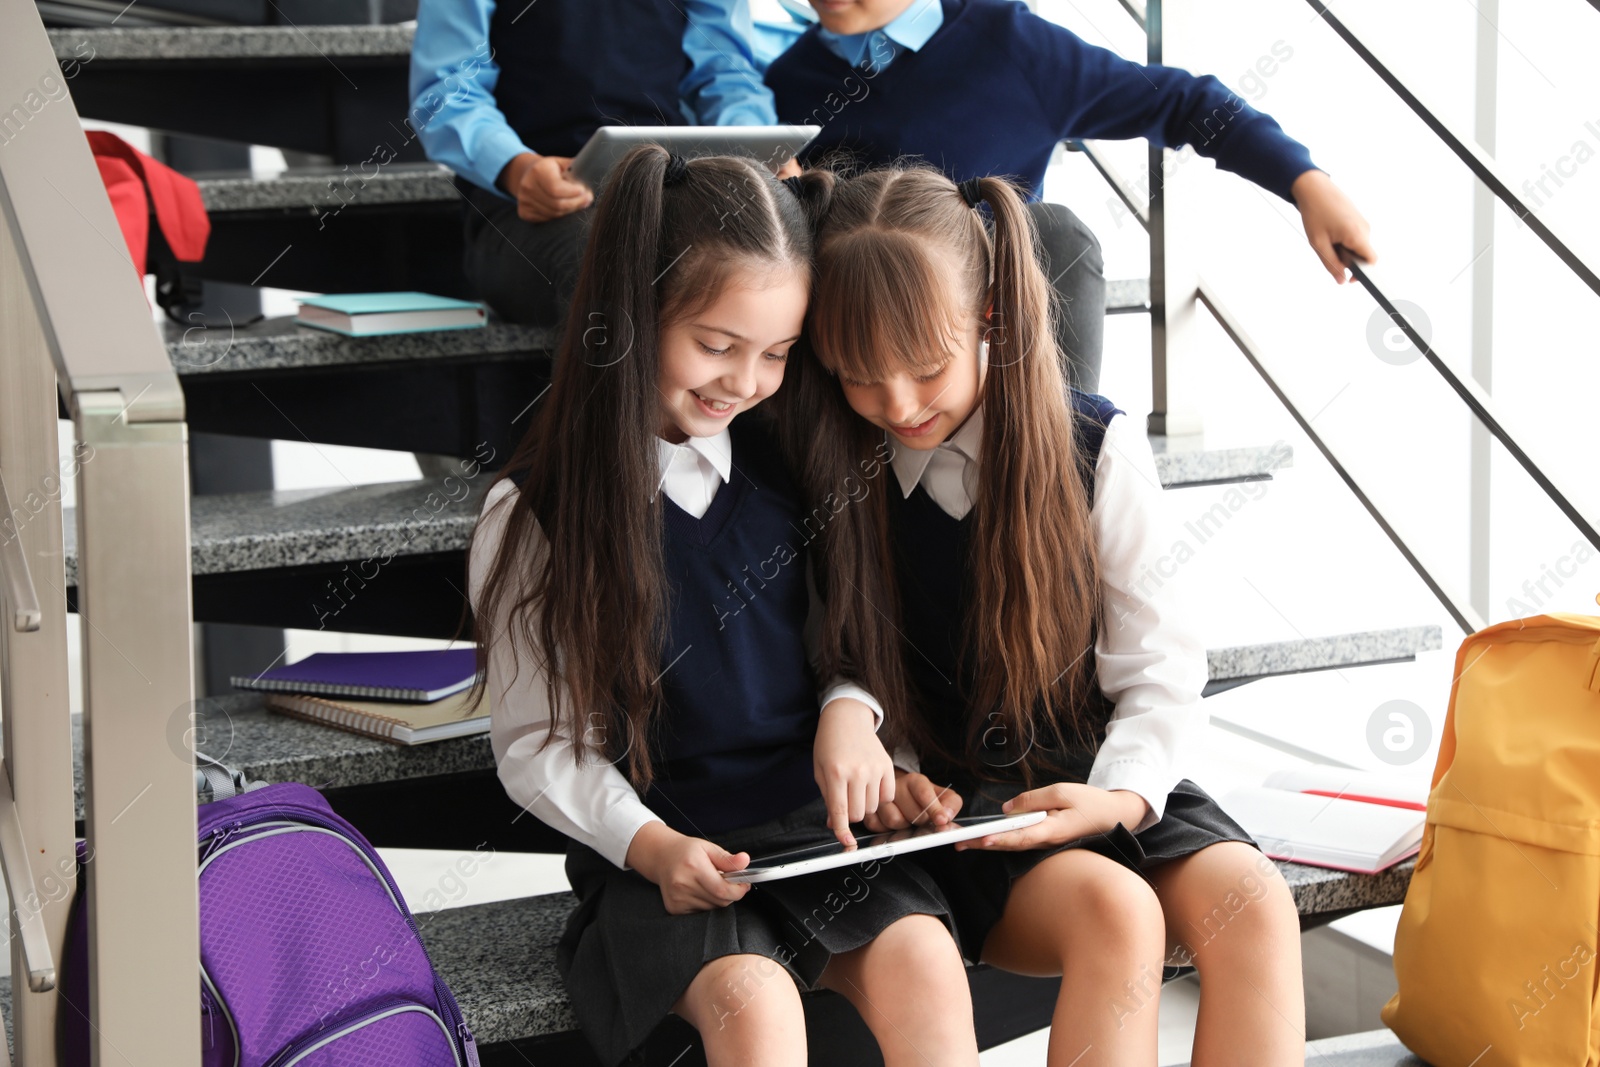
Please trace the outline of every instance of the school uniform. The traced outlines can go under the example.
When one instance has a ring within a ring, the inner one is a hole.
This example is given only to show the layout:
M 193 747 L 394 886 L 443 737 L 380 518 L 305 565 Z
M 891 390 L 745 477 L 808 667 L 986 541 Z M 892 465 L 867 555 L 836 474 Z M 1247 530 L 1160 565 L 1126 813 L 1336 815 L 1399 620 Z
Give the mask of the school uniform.
M 1145 433 L 1106 399 L 1072 390 L 1074 421 L 1101 573 L 1101 614 L 1093 651 L 1096 686 L 1085 711 L 1101 739 L 1096 749 L 1077 745 L 1046 753 L 1052 768 L 1035 785 L 1068 781 L 1141 795 L 1150 809 L 1139 823 L 1061 846 L 1017 852 L 939 849 L 926 852 L 923 864 L 949 899 L 964 956 L 977 963 L 989 932 L 1002 915 L 1012 882 L 1048 856 L 1068 848 L 1089 848 L 1142 873 L 1220 841 L 1256 842 L 1201 788 L 1178 773 L 1178 754 L 1206 721 L 1200 698 L 1208 673 L 1204 647 L 1157 563 L 1171 548 L 1161 488 Z M 953 436 L 930 451 L 897 448 L 891 463 L 899 490 L 887 496 L 907 650 L 906 660 L 922 714 L 946 751 L 966 751 L 971 664 L 960 664 L 961 627 L 968 604 L 968 553 L 972 507 L 977 495 L 983 413 L 980 406 Z M 1023 755 L 1043 751 L 1037 738 L 1007 738 L 990 729 L 981 735 L 982 751 L 970 754 L 984 772 L 927 758 L 920 768 L 939 784 L 951 784 L 965 800 L 961 815 L 999 815 L 1001 803 L 1023 791 L 1018 768 Z M 919 770 L 917 754 L 902 748 L 895 761 L 907 770 Z
M 768 851 L 831 841 L 824 803 L 814 780 L 812 749 L 820 707 L 840 696 L 855 696 L 882 715 L 869 693 L 838 679 L 819 698 L 807 652 L 806 626 L 816 623 L 799 494 L 766 431 L 746 417 L 715 437 L 658 445 L 663 481 L 663 555 L 672 596 L 660 679 L 663 705 L 656 737 L 648 739 L 658 780 L 641 796 L 614 765 L 601 760 L 578 766 L 570 739 L 552 732 L 544 675 L 522 649 L 515 682 L 509 635 L 490 646 L 491 741 L 501 779 L 512 799 L 573 839 L 565 868 L 579 903 L 558 946 L 557 962 L 582 1028 L 605 1064 L 623 1063 L 665 1015 L 707 961 L 736 952 L 764 955 L 786 969 L 801 989 L 814 988 L 831 955 L 863 946 L 894 921 L 911 914 L 949 915 L 933 880 L 909 861 L 857 866 L 764 884 L 730 906 L 681 916 L 666 914 L 658 887 L 625 865 L 632 835 L 652 820 L 737 851 Z M 474 601 L 504 529 L 506 506 L 519 503 L 510 478 L 490 490 L 474 541 Z M 549 548 L 539 536 L 529 550 L 535 557 Z M 598 728 L 619 728 L 603 717 Z

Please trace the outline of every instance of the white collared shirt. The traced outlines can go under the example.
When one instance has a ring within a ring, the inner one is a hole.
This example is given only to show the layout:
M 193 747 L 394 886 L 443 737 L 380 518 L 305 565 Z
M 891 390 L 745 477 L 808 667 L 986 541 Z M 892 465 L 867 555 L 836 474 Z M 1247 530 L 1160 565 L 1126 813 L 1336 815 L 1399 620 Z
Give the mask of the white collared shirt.
M 1178 755 L 1206 720 L 1200 697 L 1209 675 L 1205 648 L 1177 583 L 1150 579 L 1178 536 L 1147 438 L 1133 420 L 1118 414 L 1109 421 L 1095 472 L 1094 501 L 1090 517 L 1101 569 L 1100 625 L 1095 646 L 1098 682 L 1115 709 L 1087 783 L 1106 790 L 1128 789 L 1145 799 L 1150 809 L 1134 833 L 1155 824 L 1162 817 L 1167 796 L 1182 777 L 1177 767 Z M 904 496 L 920 484 L 940 508 L 956 519 L 967 514 L 980 490 L 977 480 L 983 413 L 979 407 L 950 439 L 930 451 L 896 447 L 891 463 Z M 903 747 L 894 753 L 897 765 L 914 770 L 915 755 Z
M 660 817 L 647 807 L 622 772 L 610 763 L 594 760 L 578 765 L 571 740 L 558 732 L 543 746 L 552 724 L 544 671 L 503 617 L 484 631 L 500 638 L 490 643 L 487 677 L 491 719 L 490 739 L 500 779 L 512 799 L 551 827 L 592 848 L 623 869 L 628 849 L 637 830 Z M 695 518 L 703 517 L 720 486 L 729 480 L 732 467 L 731 436 L 726 429 L 712 438 L 691 438 L 677 445 L 658 439 L 658 458 L 662 474 L 658 489 Z M 515 499 L 516 487 L 509 479 L 500 479 L 488 492 L 474 536 L 468 594 L 476 611 L 484 583 L 503 535 L 510 508 L 500 504 Z M 854 698 L 866 703 L 881 726 L 882 706 L 864 690 L 839 678 L 820 695 L 819 708 L 838 698 Z M 549 545 L 535 523 L 527 558 L 535 562 Z M 814 638 L 820 624 L 820 602 L 813 588 L 807 638 Z

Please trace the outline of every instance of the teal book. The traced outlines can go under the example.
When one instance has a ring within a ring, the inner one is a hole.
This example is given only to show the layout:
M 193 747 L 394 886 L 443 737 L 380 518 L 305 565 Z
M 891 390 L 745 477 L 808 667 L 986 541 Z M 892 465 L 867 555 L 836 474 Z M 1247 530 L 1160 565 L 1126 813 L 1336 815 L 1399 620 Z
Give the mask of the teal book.
M 382 293 L 333 294 L 307 298 L 301 302 L 296 321 L 301 324 L 350 336 L 368 336 L 439 330 L 477 328 L 486 325 L 486 308 L 479 303 L 418 292 L 388 292 Z

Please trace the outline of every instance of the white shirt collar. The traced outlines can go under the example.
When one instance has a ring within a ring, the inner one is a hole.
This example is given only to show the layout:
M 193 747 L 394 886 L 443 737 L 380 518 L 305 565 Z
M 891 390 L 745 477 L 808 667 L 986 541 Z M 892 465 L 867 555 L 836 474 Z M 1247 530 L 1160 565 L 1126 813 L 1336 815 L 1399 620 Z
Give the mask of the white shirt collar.
M 731 476 L 731 433 L 725 429 L 712 437 L 689 437 L 682 443 L 676 445 L 657 436 L 658 457 L 663 478 L 679 454 L 687 450 L 705 457 L 725 483 Z
M 931 450 L 914 450 L 903 446 L 895 447 L 891 463 L 904 496 L 909 497 L 919 483 L 923 483 L 926 491 L 949 513 L 960 519 L 971 506 L 971 489 L 975 479 L 975 466 L 978 459 L 983 430 L 982 408 L 979 404 L 956 433 Z M 955 482 L 946 481 L 953 474 Z M 958 502 L 965 498 L 964 506 Z

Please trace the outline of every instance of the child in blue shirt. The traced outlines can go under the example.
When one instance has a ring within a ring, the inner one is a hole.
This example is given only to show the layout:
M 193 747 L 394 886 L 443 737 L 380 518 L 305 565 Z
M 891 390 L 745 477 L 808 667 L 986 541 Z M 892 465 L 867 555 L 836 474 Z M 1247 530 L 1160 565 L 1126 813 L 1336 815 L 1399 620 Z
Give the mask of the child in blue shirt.
M 1132 63 L 1007 0 L 812 0 L 817 22 L 766 69 L 780 121 L 823 125 L 803 158 L 811 161 L 842 152 L 862 164 L 879 165 L 920 156 L 956 181 L 992 175 L 1016 178 L 1036 201 L 1051 153 L 1061 140 L 1147 138 L 1152 144 L 1176 149 L 1185 146 L 1299 206 L 1310 245 L 1337 282 L 1348 274 L 1333 248 L 1339 243 L 1369 262 L 1374 259 L 1366 222 L 1350 201 L 1271 117 L 1252 108 L 1211 75 L 1197 76 L 1177 68 Z M 1043 265 L 1063 301 L 1057 343 L 1073 362 L 1076 384 L 1092 393 L 1098 380 L 1104 285 L 1099 247 L 1091 232 L 1062 205 L 1030 205 L 1042 243 Z

